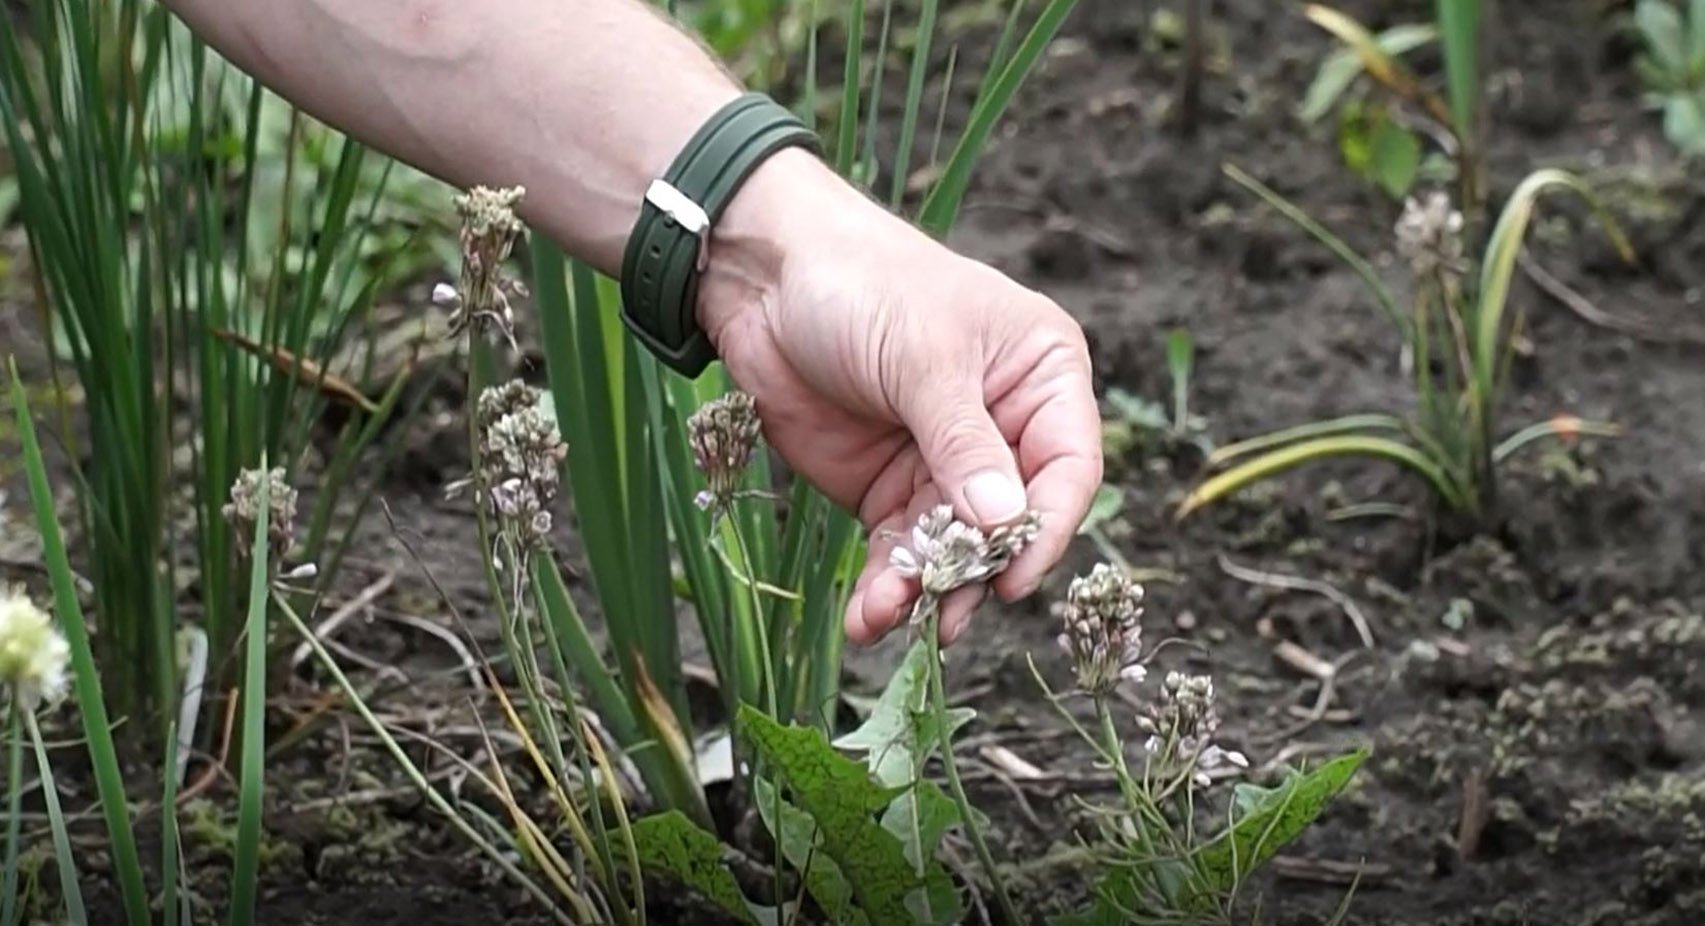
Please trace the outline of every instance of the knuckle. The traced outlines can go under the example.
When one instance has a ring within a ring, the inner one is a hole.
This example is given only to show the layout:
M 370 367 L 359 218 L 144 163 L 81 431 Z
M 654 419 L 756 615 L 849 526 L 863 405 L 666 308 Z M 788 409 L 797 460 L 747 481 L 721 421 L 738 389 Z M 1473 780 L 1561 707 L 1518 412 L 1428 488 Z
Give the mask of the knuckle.
M 983 429 L 970 416 L 962 414 L 941 415 L 929 429 L 928 444 L 933 456 L 954 466 L 974 466 L 985 461 L 987 445 Z

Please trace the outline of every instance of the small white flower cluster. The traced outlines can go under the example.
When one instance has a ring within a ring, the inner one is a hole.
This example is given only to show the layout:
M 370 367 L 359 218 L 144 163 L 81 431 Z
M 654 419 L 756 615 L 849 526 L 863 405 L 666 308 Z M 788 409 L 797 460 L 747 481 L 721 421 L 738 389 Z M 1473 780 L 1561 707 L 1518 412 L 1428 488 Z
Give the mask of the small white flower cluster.
M 509 256 L 524 227 L 512 209 L 526 194 L 520 186 L 494 190 L 483 186 L 476 186 L 454 200 L 462 221 L 459 237 L 462 264 L 457 285 L 442 282 L 433 288 L 433 303 L 452 311 L 449 325 L 451 338 L 457 336 L 474 324 L 492 324 L 513 344 L 513 312 L 509 296 L 526 297 L 526 288 L 519 280 L 507 277 L 502 272 L 502 264 Z
M 1464 219 L 1460 212 L 1452 208 L 1449 196 L 1440 190 L 1428 193 L 1424 201 L 1409 196 L 1395 228 L 1396 246 L 1399 253 L 1408 263 L 1416 276 L 1425 277 L 1439 270 L 1450 275 L 1460 275 L 1466 271 L 1462 234 Z
M 1107 696 L 1122 682 L 1140 683 L 1147 675 L 1142 660 L 1142 626 L 1144 587 L 1110 564 L 1100 563 L 1087 575 L 1075 577 L 1068 590 L 1067 599 L 1057 609 L 1065 628 L 1056 640 L 1071 657 L 1080 689 L 1095 696 Z
M 67 685 L 66 669 L 69 658 L 69 646 L 47 613 L 38 607 L 19 589 L 0 588 L 0 686 L 7 688 L 22 710 L 33 711 L 43 703 L 54 704 L 64 697 Z
M 1220 724 L 1214 702 L 1214 689 L 1211 677 L 1169 672 L 1164 681 L 1161 700 L 1138 718 L 1138 725 L 1150 735 L 1144 747 L 1151 756 L 1184 764 L 1193 763 L 1195 784 L 1204 788 L 1211 783 L 1210 773 L 1226 766 L 1248 769 L 1248 759 L 1241 752 L 1225 750 L 1211 741 Z
M 891 551 L 890 562 L 902 576 L 919 579 L 925 595 L 938 598 L 962 586 L 990 579 L 1006 569 L 1022 549 L 1035 539 L 1040 527 L 1039 515 L 1031 510 L 1014 523 L 994 529 L 986 535 L 976 527 L 956 519 L 950 505 L 934 506 L 920 517 L 911 534 L 911 546 L 898 545 Z
M 735 391 L 708 402 L 693 413 L 687 421 L 688 439 L 697 467 L 705 476 L 708 488 L 697 494 L 694 501 L 701 510 L 725 508 L 734 498 L 743 472 L 749 463 L 761 433 L 761 425 L 754 400 L 749 394 Z
M 499 386 L 488 387 L 479 398 L 477 412 L 480 441 L 481 466 L 486 486 L 490 486 L 490 502 L 494 514 L 516 528 L 525 546 L 532 547 L 544 544 L 552 525 L 551 507 L 560 487 L 560 467 L 568 451 L 556 424 L 543 406 L 544 392 L 517 379 Z
M 298 492 L 288 483 L 284 467 L 275 467 L 265 473 L 257 469 L 246 469 L 240 472 L 230 489 L 229 502 L 221 508 L 223 516 L 239 535 L 239 548 L 246 553 L 250 549 L 249 542 L 260 512 L 260 496 L 262 479 L 267 480 L 268 508 L 268 539 L 271 558 L 276 562 L 286 556 L 293 542 L 297 512 Z

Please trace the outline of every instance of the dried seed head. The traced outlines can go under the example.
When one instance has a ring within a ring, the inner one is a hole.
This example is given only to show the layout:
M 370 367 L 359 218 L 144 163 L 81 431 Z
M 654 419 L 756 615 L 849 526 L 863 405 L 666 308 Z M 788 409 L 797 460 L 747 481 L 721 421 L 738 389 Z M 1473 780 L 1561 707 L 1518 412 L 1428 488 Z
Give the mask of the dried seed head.
M 1018 522 L 995 529 L 987 538 L 978 528 L 956 519 L 950 505 L 938 505 L 925 512 L 913 528 L 910 547 L 898 544 L 890 554 L 890 562 L 901 575 L 919 579 L 926 595 L 938 598 L 962 586 L 990 579 L 1007 568 L 1011 561 L 1035 536 L 1039 527 L 1039 517 L 1036 512 L 1027 512 Z
M 1452 208 L 1448 194 L 1438 191 L 1428 193 L 1424 201 L 1409 196 L 1395 228 L 1397 250 L 1417 276 L 1429 276 L 1436 271 L 1458 277 L 1465 271 L 1462 232 L 1464 220 L 1462 214 Z
M 483 186 L 477 186 L 456 197 L 455 204 L 462 221 L 459 238 L 462 265 L 456 287 L 441 283 L 433 289 L 433 302 L 451 310 L 450 335 L 456 337 L 473 325 L 494 327 L 513 343 L 513 311 L 508 300 L 511 295 L 524 296 L 526 291 L 519 281 L 503 275 L 502 268 L 524 226 L 512 209 L 526 195 L 522 186 L 494 190 Z
M 1248 768 L 1247 758 L 1238 752 L 1224 750 L 1210 741 L 1220 726 L 1211 676 L 1169 672 L 1164 681 L 1161 700 L 1138 718 L 1138 725 L 1151 735 L 1145 748 L 1152 754 L 1170 753 L 1176 761 L 1193 762 L 1195 783 L 1205 787 L 1212 781 L 1207 772 L 1226 765 Z
M 480 466 L 484 484 L 489 486 L 491 511 L 508 526 L 512 526 L 527 548 L 543 545 L 553 524 L 549 509 L 556 497 L 560 483 L 560 467 L 568 452 L 556 424 L 543 406 L 544 392 L 517 379 L 484 389 L 477 403 L 476 418 L 480 439 Z
M 1144 587 L 1110 564 L 1100 562 L 1088 574 L 1075 578 L 1068 589 L 1067 600 L 1057 608 L 1065 627 L 1058 638 L 1059 645 L 1071 656 L 1080 689 L 1097 697 L 1108 695 L 1123 681 L 1139 683 L 1145 678 L 1141 646 Z
M 69 647 L 50 616 L 31 601 L 21 589 L 0 588 L 0 686 L 7 688 L 23 710 L 33 711 L 44 702 L 51 705 L 63 697 L 66 689 Z
M 1004 572 L 1015 558 L 1038 536 L 1041 526 L 1040 512 L 1028 509 L 1017 521 L 995 528 L 989 532 L 987 540 L 988 560 L 992 574 Z
M 744 471 L 749 463 L 761 433 L 761 425 L 754 399 L 746 393 L 735 391 L 710 401 L 694 412 L 687 422 L 689 443 L 697 466 L 706 478 L 708 488 L 694 499 L 701 509 L 725 508 L 734 498 Z
M 298 492 L 288 484 L 284 467 L 276 467 L 264 474 L 258 469 L 246 469 L 240 472 L 230 489 L 229 502 L 221 508 L 223 515 L 241 539 L 240 549 L 246 553 L 250 549 L 249 540 L 259 518 L 262 479 L 267 479 L 269 554 L 275 562 L 284 559 L 293 544 Z

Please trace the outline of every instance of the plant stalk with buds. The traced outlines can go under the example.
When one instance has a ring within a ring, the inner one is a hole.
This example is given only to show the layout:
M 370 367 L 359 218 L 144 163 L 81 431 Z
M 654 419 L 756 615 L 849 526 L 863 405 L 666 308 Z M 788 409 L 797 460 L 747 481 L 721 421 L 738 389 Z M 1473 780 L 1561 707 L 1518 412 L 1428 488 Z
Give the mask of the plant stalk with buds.
M 925 512 L 913 528 L 910 547 L 895 545 L 889 561 L 901 574 L 918 580 L 922 591 L 913 606 L 910 623 L 913 632 L 921 633 L 928 646 L 928 689 L 942 760 L 952 796 L 983 871 L 995 890 L 997 901 L 1008 922 L 1022 923 L 975 818 L 954 757 L 940 646 L 940 603 L 947 594 L 961 587 L 993 580 L 1038 534 L 1041 516 L 1032 510 L 1016 521 L 985 534 L 979 528 L 956 519 L 951 506 L 939 505 Z

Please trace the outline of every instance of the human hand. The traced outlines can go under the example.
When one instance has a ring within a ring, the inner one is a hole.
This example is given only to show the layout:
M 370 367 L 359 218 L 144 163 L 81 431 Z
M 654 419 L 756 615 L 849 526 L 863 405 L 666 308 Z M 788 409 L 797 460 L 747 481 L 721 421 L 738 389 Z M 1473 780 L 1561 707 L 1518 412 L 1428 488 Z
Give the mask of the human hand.
M 988 530 L 1035 508 L 1042 516 L 1041 534 L 992 585 L 1008 601 L 1029 595 L 1064 554 L 1102 478 L 1100 431 L 1087 348 L 1080 326 L 1053 302 L 980 263 L 960 256 L 871 201 L 806 153 L 786 150 L 764 163 L 735 197 L 711 237 L 710 263 L 700 289 L 699 317 L 736 383 L 755 398 L 768 441 L 794 469 L 859 518 L 871 535 L 868 563 L 855 585 L 845 617 L 847 637 L 858 644 L 874 643 L 905 619 L 920 587 L 890 566 L 889 553 L 926 509 L 947 501 L 960 518 Z M 944 644 L 960 637 L 986 588 L 962 588 L 942 603 L 941 632 Z

